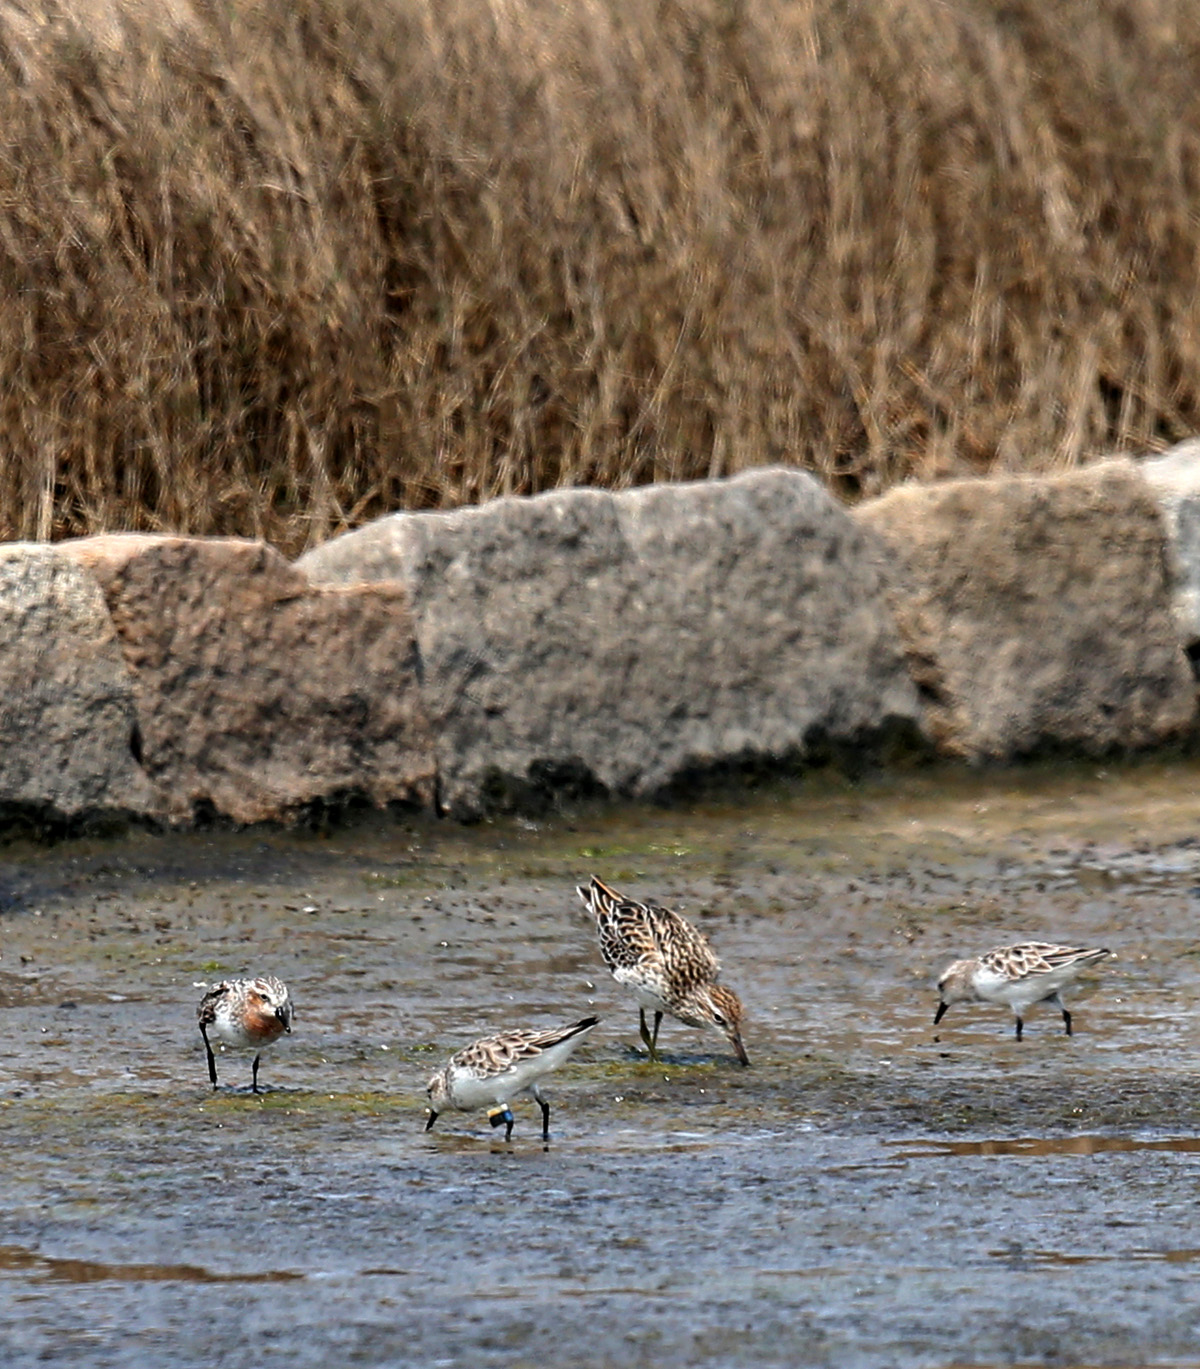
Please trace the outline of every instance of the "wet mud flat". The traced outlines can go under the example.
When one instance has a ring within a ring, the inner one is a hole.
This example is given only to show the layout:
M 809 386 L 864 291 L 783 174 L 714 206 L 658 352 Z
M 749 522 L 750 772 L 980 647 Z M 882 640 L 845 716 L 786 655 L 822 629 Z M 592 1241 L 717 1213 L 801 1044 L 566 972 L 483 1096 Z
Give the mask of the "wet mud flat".
M 0 892 L 0 1105 L 0 1362 L 124 1366 L 148 1364 L 794 1365 L 1191 1364 L 1200 1362 L 1196 1188 L 1200 1172 L 1200 768 L 1181 763 L 975 775 L 930 772 L 855 785 L 824 779 L 694 805 L 472 827 L 382 821 L 325 836 L 254 832 L 8 847 Z M 681 905 L 711 936 L 746 1007 L 751 1069 L 740 1069 L 719 1040 L 666 1021 L 661 1067 L 641 1060 L 634 1007 L 605 974 L 573 885 L 593 871 L 627 892 Z M 495 1027 L 568 1021 L 593 1011 L 604 1023 L 551 1084 L 552 1141 L 541 1143 L 536 1105 L 519 1099 L 513 1144 L 499 1142 L 482 1115 L 445 1114 L 424 1134 L 424 1080 L 452 1049 Z M 933 981 L 949 959 L 1025 936 L 1110 946 L 1118 956 L 1069 995 L 1077 1035 L 1066 1039 L 1054 1010 L 1033 1009 L 1020 1045 L 1004 1009 L 954 1007 L 935 1031 Z M 252 969 L 286 978 L 296 1005 L 295 1034 L 263 1057 L 261 1097 L 250 1095 L 247 1057 L 220 1056 L 221 1091 L 211 1092 L 193 1011 L 206 983 Z

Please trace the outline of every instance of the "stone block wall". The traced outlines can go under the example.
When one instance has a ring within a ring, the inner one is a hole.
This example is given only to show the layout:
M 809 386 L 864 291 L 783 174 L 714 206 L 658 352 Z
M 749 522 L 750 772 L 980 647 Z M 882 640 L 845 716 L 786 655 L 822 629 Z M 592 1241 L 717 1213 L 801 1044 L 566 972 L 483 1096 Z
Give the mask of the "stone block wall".
M 1195 701 L 1191 675 L 1172 613 L 1172 587 L 1161 508 L 1146 480 L 1132 462 L 1114 460 L 1053 477 L 967 480 L 901 487 L 855 511 L 856 519 L 884 542 L 892 561 L 892 599 L 914 679 L 921 689 L 928 732 L 939 751 L 973 760 L 1009 760 L 1049 746 L 1098 755 L 1119 748 L 1143 748 L 1180 736 L 1192 723 Z
M 1200 442 L 1147 462 L 1112 461 L 1058 476 L 906 486 L 848 512 L 802 472 L 765 468 L 728 480 L 623 491 L 567 490 L 442 513 L 397 514 L 327 543 L 291 565 L 263 543 L 118 534 L 61 544 L 0 546 L 0 826 L 22 815 L 69 823 L 105 815 L 183 827 L 215 816 L 235 822 L 292 821 L 324 806 L 408 804 L 468 819 L 498 805 L 522 806 L 549 791 L 638 797 L 685 791 L 695 776 L 745 765 L 801 763 L 833 742 L 853 749 L 896 728 L 922 733 L 933 752 L 976 762 L 1013 759 L 1048 748 L 1095 755 L 1171 742 L 1195 728 L 1196 688 L 1190 661 L 1200 660 Z
M 757 758 L 803 757 L 810 737 L 854 738 L 901 718 L 915 725 L 920 715 L 870 539 L 816 481 L 796 471 L 767 468 L 726 481 L 649 487 L 618 493 L 570 489 L 445 513 L 398 514 L 328 543 L 297 563 L 315 584 L 402 586 L 411 601 L 422 666 L 421 697 L 434 732 L 442 801 L 448 812 L 470 816 L 495 788 L 516 793 L 556 776 L 611 795 L 643 796 L 659 793 L 686 774 Z

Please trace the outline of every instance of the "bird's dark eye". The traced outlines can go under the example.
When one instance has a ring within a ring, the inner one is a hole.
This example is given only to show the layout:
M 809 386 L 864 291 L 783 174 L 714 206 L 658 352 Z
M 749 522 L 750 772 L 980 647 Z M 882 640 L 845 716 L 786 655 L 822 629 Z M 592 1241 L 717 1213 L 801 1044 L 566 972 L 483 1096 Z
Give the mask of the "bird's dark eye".
M 718 1012 L 714 1014 L 714 1020 L 717 1025 L 722 1026 L 726 1025 L 726 1019 Z

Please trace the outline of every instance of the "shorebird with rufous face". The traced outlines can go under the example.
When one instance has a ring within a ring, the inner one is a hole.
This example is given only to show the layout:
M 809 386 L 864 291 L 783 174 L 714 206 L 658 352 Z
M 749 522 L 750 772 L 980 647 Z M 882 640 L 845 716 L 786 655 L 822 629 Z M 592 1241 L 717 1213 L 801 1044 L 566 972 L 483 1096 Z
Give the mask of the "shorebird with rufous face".
M 205 1043 L 210 1081 L 215 1090 L 218 1084 L 215 1056 L 209 1037 L 210 1030 L 222 1047 L 255 1051 L 252 1069 L 252 1091 L 258 1094 L 258 1075 L 261 1051 L 292 1030 L 293 1011 L 288 989 L 277 977 L 269 975 L 223 981 L 206 992 L 198 1007 L 199 1028 Z

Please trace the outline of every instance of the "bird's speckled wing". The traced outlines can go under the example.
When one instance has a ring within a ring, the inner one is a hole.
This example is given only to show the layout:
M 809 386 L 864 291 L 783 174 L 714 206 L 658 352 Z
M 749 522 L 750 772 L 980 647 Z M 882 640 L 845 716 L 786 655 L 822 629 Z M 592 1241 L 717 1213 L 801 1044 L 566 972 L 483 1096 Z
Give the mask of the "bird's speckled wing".
M 663 966 L 672 982 L 682 989 L 689 984 L 710 982 L 716 978 L 721 966 L 707 938 L 681 916 L 670 909 L 625 898 L 594 877 L 585 891 L 581 890 L 596 920 L 602 956 L 610 970 L 631 970 L 648 965 Z
M 537 1057 L 547 1050 L 596 1025 L 599 1019 L 590 1016 L 568 1026 L 542 1030 L 517 1030 L 482 1039 L 456 1053 L 449 1062 L 449 1069 L 463 1069 L 482 1079 L 503 1073 L 519 1062 Z
M 1033 976 L 1045 975 L 1075 965 L 1083 966 L 1107 957 L 1111 953 L 1105 949 L 1075 948 L 1048 943 L 1030 942 L 1007 947 L 996 948 L 980 957 L 981 969 L 1010 982 Z
M 210 1025 L 216 1020 L 217 1006 L 229 993 L 232 987 L 229 981 L 222 981 L 207 992 L 202 998 L 198 1007 L 197 1014 L 200 1025 Z

